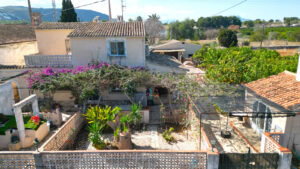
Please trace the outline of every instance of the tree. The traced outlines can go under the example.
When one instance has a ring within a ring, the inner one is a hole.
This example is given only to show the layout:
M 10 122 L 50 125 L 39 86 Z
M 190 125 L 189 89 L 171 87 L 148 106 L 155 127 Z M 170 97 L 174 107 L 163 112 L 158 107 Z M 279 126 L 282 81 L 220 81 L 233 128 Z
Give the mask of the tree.
M 72 0 L 63 0 L 62 3 L 62 10 L 60 18 L 60 22 L 77 22 L 77 15 L 75 11 L 74 7 L 71 1 Z
M 262 48 L 262 44 L 265 38 L 266 38 L 264 26 L 262 27 L 255 28 L 257 29 L 254 31 L 253 35 L 251 35 L 250 40 L 251 41 L 256 41 L 261 43 L 260 47 L 261 46 Z
M 210 40 L 213 39 L 217 38 L 219 34 L 219 30 L 215 29 L 209 29 L 211 30 L 207 30 L 205 33 L 206 38 Z
M 220 32 L 220 33 L 218 37 L 219 43 L 223 46 L 228 48 L 229 47 L 233 47 L 238 45 L 238 42 L 236 33 L 234 31 L 227 29 L 222 29 Z
M 156 14 L 151 14 L 153 15 L 149 15 L 149 17 L 145 22 L 145 28 L 148 39 L 149 44 L 154 44 L 155 40 L 155 38 L 159 38 L 163 29 L 162 22 L 161 24 L 160 17 Z
M 293 35 L 294 35 L 295 41 L 299 42 L 300 40 L 300 30 L 299 29 L 295 31 Z
M 143 22 L 143 18 L 140 16 L 139 15 L 136 19 L 136 21 L 141 22 Z
M 295 17 L 284 17 L 284 24 L 285 22 L 286 26 L 288 26 L 288 27 L 292 25 L 290 24 L 293 24 L 297 22 L 298 22 L 299 18 Z
M 254 21 L 250 20 L 246 21 L 244 21 L 244 25 L 248 26 L 246 27 L 249 28 L 254 27 Z

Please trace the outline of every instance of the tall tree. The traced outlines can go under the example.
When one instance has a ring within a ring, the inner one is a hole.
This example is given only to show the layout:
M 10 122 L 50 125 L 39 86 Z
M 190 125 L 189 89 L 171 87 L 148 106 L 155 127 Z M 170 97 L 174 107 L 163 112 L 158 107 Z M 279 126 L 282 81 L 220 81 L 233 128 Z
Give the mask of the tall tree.
M 63 0 L 62 3 L 62 10 L 60 20 L 60 22 L 77 22 L 77 15 L 75 11 L 74 7 L 71 1 L 72 0 Z
M 154 44 L 155 40 L 155 38 L 159 38 L 161 35 L 162 30 L 163 32 L 163 27 L 161 21 L 160 22 L 160 17 L 156 14 L 151 14 L 153 15 L 149 15 L 149 17 L 145 22 L 145 28 L 147 35 L 149 44 Z
M 143 18 L 140 16 L 139 15 L 136 19 L 136 21 L 141 22 L 143 22 Z

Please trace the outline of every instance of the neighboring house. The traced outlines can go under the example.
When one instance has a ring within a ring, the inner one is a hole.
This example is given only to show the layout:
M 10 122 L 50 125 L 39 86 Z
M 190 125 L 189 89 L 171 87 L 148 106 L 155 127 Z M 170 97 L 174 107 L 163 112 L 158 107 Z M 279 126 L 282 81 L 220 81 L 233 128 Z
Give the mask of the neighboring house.
M 30 54 L 34 54 L 38 52 L 36 41 L 36 37 L 35 36 L 33 27 L 29 25 L 1 24 L 0 25 L 0 65 L 4 65 L 6 66 L 11 65 L 15 65 L 20 66 L 25 65 L 24 56 Z
M 84 27 L 76 29 L 68 36 L 70 38 L 72 55 L 72 61 L 73 65 L 85 65 L 89 63 L 94 60 L 97 61 L 103 61 L 116 64 L 128 66 L 145 66 L 145 30 L 143 22 L 116 22 L 114 23 L 91 23 Z
M 253 112 L 252 116 L 258 116 L 255 118 L 250 118 L 249 122 L 250 122 L 252 128 L 256 130 L 258 134 L 263 134 L 265 132 L 283 132 L 284 134 L 283 138 L 281 141 L 282 146 L 287 147 L 291 150 L 295 150 L 296 149 L 299 154 L 300 152 L 300 114 L 299 116 L 300 108 L 300 70 L 298 70 L 298 74 L 292 73 L 287 71 L 265 78 L 245 84 L 246 90 L 245 99 L 247 104 L 245 112 Z M 295 117 L 288 116 L 288 114 L 292 114 L 296 113 Z M 299 78 L 295 79 L 297 75 Z M 300 67 L 300 61 L 299 63 L 299 69 Z M 284 116 L 286 117 L 279 117 Z
M 106 22 L 108 23 L 42 23 L 36 30 L 36 35 L 38 44 L 40 59 L 48 58 L 44 62 L 52 63 L 54 61 L 60 60 L 65 61 L 66 57 L 62 55 L 70 55 L 70 61 L 73 66 L 82 65 L 86 65 L 92 61 L 102 61 L 128 66 L 145 66 L 145 30 L 143 22 L 116 22 L 112 23 Z M 39 60 L 34 58 L 33 58 L 30 60 Z M 57 55 L 58 57 L 54 56 L 51 58 L 52 55 Z M 38 63 L 32 63 L 39 65 Z M 43 57 L 44 55 L 48 57 Z
M 202 46 L 194 44 L 185 42 L 183 42 L 176 40 L 172 40 L 168 42 L 163 44 L 151 47 L 151 51 L 155 53 L 158 53 L 176 57 L 178 60 L 183 61 L 187 59 L 187 58 L 191 58 L 196 51 L 202 48 L 200 47 Z
M 38 26 L 35 30 L 36 37 L 38 45 L 39 53 L 41 55 L 65 55 L 70 53 L 70 44 L 69 40 L 68 35 L 77 28 L 85 27 L 84 26 L 89 23 L 71 22 L 51 22 L 47 23 L 43 23 Z

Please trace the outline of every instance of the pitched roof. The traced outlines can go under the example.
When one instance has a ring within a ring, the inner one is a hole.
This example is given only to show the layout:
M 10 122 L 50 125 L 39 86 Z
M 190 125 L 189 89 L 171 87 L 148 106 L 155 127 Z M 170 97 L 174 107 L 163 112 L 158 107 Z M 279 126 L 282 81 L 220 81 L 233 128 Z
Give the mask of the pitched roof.
M 286 71 L 283 72 L 266 78 L 265 78 L 245 84 L 244 86 L 245 86 L 253 91 L 257 94 L 287 109 L 291 109 L 294 105 L 300 104 L 300 82 L 296 80 L 296 75 L 297 74 Z
M 168 42 L 163 44 L 151 47 L 151 49 L 155 50 L 159 50 L 159 51 L 163 50 L 167 51 L 176 50 L 185 50 L 185 51 L 194 53 L 197 50 L 201 49 L 201 45 L 192 44 L 192 43 L 183 42 L 176 40 L 172 40 Z
M 0 24 L 0 45 L 2 44 L 6 44 L 13 43 L 31 41 L 35 41 L 36 39 L 33 27 L 29 25 L 25 25 L 7 24 Z
M 72 32 L 70 33 L 68 37 L 145 37 L 145 30 L 143 22 L 115 22 L 109 23 L 111 22 L 107 22 L 103 23 L 91 23 L 87 25 L 84 27 L 77 28 Z
M 64 29 L 74 29 L 79 28 L 86 25 L 90 24 L 92 23 L 76 22 L 44 22 L 40 24 L 36 29 Z

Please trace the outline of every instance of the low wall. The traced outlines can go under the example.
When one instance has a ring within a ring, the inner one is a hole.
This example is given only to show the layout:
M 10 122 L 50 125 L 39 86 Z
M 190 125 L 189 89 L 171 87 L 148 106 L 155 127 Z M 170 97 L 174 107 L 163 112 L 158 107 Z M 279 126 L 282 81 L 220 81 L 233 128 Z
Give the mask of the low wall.
M 67 145 L 72 144 L 76 135 L 81 128 L 83 123 L 84 118 L 82 117 L 80 113 L 76 113 L 49 139 L 41 148 L 44 151 L 56 151 L 64 149 Z
M 106 151 L 70 151 L 48 152 L 0 152 L 0 161 L 1 167 L 6 168 L 191 168 L 204 169 L 209 168 L 207 164 L 207 159 L 208 157 L 207 152 L 194 151 L 171 151 L 143 150 L 119 151 L 108 150 Z
M 261 147 L 261 151 L 263 151 L 265 153 L 279 153 L 280 156 L 278 164 L 278 169 L 286 169 L 291 167 L 292 154 L 290 150 L 288 148 L 282 147 L 280 144 L 280 142 L 281 136 L 284 134 L 279 132 L 280 133 L 263 133 L 262 138 Z
M 33 141 L 36 137 L 39 141 L 42 141 L 48 134 L 50 130 L 49 125 L 48 127 L 47 122 L 43 123 L 42 126 L 41 124 L 37 130 L 32 130 L 26 129 L 25 131 L 26 137 L 31 137 Z
M 39 126 L 40 127 L 36 130 L 27 129 L 25 130 L 25 134 L 27 138 L 28 139 L 33 140 L 36 138 L 40 141 L 42 141 L 48 134 L 50 130 L 49 127 L 46 122 Z M 15 135 L 18 136 L 18 130 L 14 130 L 14 133 L 12 134 L 11 135 L 10 130 L 7 130 L 5 133 L 5 135 L 0 135 L 0 149 L 8 149 L 11 142 L 11 136 Z M 29 147 L 33 145 L 33 142 L 29 141 L 31 142 L 26 142 L 26 147 Z

